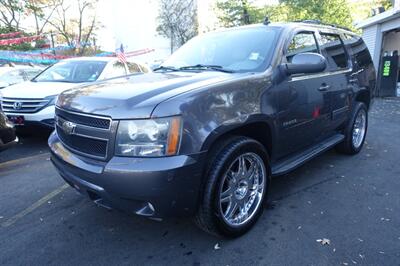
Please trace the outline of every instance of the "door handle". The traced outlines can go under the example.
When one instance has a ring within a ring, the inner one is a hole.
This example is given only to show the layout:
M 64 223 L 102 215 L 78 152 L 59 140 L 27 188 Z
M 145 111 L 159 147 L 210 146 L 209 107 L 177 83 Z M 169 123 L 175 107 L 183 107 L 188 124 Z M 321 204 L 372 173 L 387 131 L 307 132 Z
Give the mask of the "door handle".
M 318 90 L 322 92 L 325 91 L 329 90 L 330 86 L 325 84 L 322 84 L 321 87 L 318 88 Z

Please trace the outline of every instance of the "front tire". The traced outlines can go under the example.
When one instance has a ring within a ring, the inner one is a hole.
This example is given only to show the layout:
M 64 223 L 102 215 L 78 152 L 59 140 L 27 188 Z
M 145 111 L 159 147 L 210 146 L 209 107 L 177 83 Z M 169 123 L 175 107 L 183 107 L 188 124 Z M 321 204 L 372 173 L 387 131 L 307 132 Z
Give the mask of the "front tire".
M 235 137 L 221 144 L 223 148 L 218 149 L 210 156 L 211 160 L 206 175 L 206 182 L 203 189 L 202 198 L 199 209 L 196 215 L 195 220 L 198 226 L 205 231 L 214 235 L 230 237 L 236 237 L 241 235 L 248 231 L 255 223 L 262 213 L 266 201 L 267 191 L 270 181 L 269 159 L 267 153 L 262 145 L 258 142 L 252 139 L 243 137 Z
M 344 141 L 337 146 L 336 150 L 342 153 L 352 155 L 356 154 L 360 152 L 363 146 L 366 137 L 368 125 L 368 112 L 367 108 L 365 104 L 360 102 L 357 102 L 354 107 L 354 111 L 349 122 L 349 124 L 345 130 L 345 137 Z

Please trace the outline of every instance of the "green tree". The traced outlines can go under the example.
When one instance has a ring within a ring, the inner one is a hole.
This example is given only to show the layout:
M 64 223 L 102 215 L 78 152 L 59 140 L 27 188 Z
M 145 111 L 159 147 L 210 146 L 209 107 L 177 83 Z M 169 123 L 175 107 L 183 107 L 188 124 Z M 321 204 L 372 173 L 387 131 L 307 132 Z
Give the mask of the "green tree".
M 0 50 L 7 50 L 26 51 L 34 49 L 39 43 L 37 40 L 35 43 L 36 45 L 34 46 L 33 47 L 31 42 L 27 42 L 19 44 L 5 45 L 0 45 Z M 0 26 L 0 34 L 9 33 L 15 32 L 18 31 L 17 29 L 12 27 L 6 26 Z M 21 36 L 32 36 L 32 34 L 29 34 L 25 32 L 20 29 L 19 31 L 21 31 Z
M 286 21 L 309 20 L 319 20 L 324 23 L 342 25 L 342 26 L 351 27 L 353 21 L 351 16 L 349 7 L 346 0 L 326 0 L 322 1 L 318 0 L 280 0 L 280 4 L 260 6 L 254 5 L 254 1 L 248 0 L 219 0 L 216 4 L 218 18 L 222 26 L 229 27 L 262 22 L 266 16 L 271 21 Z M 384 1 L 388 0 L 380 0 Z
M 258 7 L 254 6 L 253 1 L 249 0 L 220 0 L 216 2 L 216 10 L 218 14 L 218 18 L 223 27 L 231 27 L 244 25 L 256 23 L 260 22 L 265 17 L 263 14 L 263 9 Z
M 292 21 L 301 20 L 319 20 L 324 23 L 334 24 L 351 28 L 353 22 L 348 4 L 346 0 L 326 0 L 322 1 L 318 0 L 281 0 L 281 4 L 287 5 L 288 15 L 288 19 Z

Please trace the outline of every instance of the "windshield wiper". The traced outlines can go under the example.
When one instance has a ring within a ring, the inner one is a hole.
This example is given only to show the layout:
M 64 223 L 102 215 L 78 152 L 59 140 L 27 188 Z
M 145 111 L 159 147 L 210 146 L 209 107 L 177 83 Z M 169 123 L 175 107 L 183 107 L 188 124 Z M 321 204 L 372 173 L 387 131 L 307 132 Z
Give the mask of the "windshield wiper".
M 154 71 L 163 70 L 174 71 L 178 71 L 180 70 L 174 67 L 168 66 L 160 66 L 152 70 Z
M 192 70 L 190 69 L 199 70 L 206 70 L 210 69 L 211 70 L 223 72 L 228 73 L 234 73 L 234 71 L 233 70 L 225 69 L 224 67 L 217 65 L 211 65 L 199 64 L 195 64 L 197 65 L 188 66 L 184 66 L 179 68 L 179 70 Z

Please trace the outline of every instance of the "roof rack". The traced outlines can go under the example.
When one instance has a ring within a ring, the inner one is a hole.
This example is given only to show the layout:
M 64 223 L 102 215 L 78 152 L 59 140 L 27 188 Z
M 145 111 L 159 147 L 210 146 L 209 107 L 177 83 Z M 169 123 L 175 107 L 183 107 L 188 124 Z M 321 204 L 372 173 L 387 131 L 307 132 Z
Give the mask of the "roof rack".
M 319 20 L 296 20 L 298 21 L 293 21 L 295 22 L 311 24 L 321 25 L 328 26 L 336 28 L 343 29 L 349 31 L 351 31 L 352 30 L 348 28 L 343 26 L 339 26 L 334 24 L 324 23 Z

